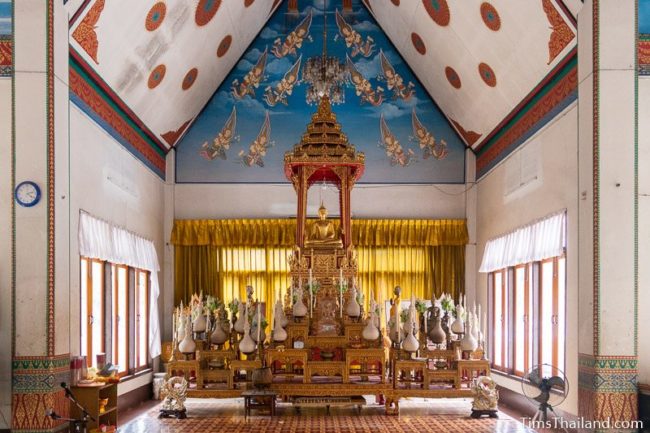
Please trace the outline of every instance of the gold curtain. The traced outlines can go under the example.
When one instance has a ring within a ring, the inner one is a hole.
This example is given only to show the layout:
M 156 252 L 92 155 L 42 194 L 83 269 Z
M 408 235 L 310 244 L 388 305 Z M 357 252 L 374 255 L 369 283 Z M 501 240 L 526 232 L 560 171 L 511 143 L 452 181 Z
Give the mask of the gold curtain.
M 256 291 L 255 296 L 266 303 L 266 317 L 272 317 L 273 302 L 283 295 L 290 283 L 287 259 L 292 250 L 295 237 L 295 219 L 268 219 L 264 220 L 176 220 L 171 238 L 175 248 L 175 302 L 188 301 L 192 293 L 203 292 L 217 297 L 227 303 L 236 298 L 245 299 L 245 285 L 252 285 Z M 464 290 L 465 248 L 468 238 L 465 220 L 354 220 L 352 227 L 353 243 L 356 247 L 359 267 L 358 278 L 367 302 L 370 298 L 370 290 L 376 300 L 388 300 L 395 285 L 403 287 L 403 297 L 430 298 L 432 294 L 451 293 L 456 299 Z

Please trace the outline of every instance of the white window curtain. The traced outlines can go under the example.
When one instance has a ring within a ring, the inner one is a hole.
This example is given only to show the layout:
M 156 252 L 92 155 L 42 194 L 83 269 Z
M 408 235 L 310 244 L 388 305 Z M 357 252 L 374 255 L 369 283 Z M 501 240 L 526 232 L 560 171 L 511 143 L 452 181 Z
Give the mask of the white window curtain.
M 161 354 L 161 340 L 158 307 L 159 286 L 158 279 L 158 273 L 160 269 L 156 251 L 153 242 L 112 224 L 92 216 L 82 210 L 80 217 L 78 234 L 80 255 L 88 258 L 101 260 L 149 271 L 150 276 L 149 335 L 149 348 L 152 359 Z
M 479 272 L 487 273 L 492 271 L 563 255 L 566 244 L 566 210 L 561 211 L 487 242 Z

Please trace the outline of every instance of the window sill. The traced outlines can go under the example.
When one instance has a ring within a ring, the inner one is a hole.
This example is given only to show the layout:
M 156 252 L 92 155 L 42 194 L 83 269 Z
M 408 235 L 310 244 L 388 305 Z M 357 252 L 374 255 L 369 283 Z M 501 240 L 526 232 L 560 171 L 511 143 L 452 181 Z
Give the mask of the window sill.
M 138 378 L 142 376 L 153 372 L 153 368 L 146 368 L 130 375 L 126 375 L 122 377 L 119 383 L 124 383 Z
M 520 385 L 524 379 L 525 378 L 513 374 L 504 372 L 499 370 L 491 369 L 490 372 L 502 377 L 518 382 Z M 562 395 L 564 394 L 556 389 L 552 389 L 550 390 L 551 394 Z M 526 384 L 530 382 L 526 380 Z

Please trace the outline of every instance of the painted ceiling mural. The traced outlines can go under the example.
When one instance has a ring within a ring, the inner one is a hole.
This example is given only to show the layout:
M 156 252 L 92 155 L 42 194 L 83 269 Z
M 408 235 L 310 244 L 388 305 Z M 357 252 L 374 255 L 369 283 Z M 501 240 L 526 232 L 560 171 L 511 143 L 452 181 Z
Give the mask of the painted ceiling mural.
M 644 34 L 650 34 L 650 0 L 638 0 L 638 19 L 639 33 Z
M 321 55 L 323 51 L 323 34 L 327 34 L 327 55 L 335 57 L 347 66 L 344 103 L 334 105 L 333 110 L 352 144 L 366 155 L 366 169 L 362 183 L 464 183 L 464 146 L 463 142 L 360 0 L 344 1 L 299 1 L 299 10 L 291 11 L 293 2 L 284 2 L 270 19 L 179 142 L 176 155 L 176 182 L 269 183 L 286 182 L 282 169 L 284 153 L 299 141 L 317 107 L 308 103 L 306 96 L 307 84 L 303 79 L 304 68 L 309 58 Z
M 582 4 L 579 0 L 416 0 L 363 0 L 366 5 L 388 36 L 467 144 L 477 152 L 477 171 L 480 176 L 530 136 L 553 116 L 577 98 L 577 44 L 576 15 Z
M 165 169 L 165 155 L 176 143 L 187 127 L 201 110 L 278 5 L 280 0 L 163 0 L 87 0 L 80 4 L 77 0 L 69 2 L 70 22 L 70 84 L 72 100 L 118 140 L 163 177 Z
M 0 0 L 0 77 L 5 76 L 11 76 L 12 68 L 12 12 L 11 8 L 12 8 L 11 0 Z

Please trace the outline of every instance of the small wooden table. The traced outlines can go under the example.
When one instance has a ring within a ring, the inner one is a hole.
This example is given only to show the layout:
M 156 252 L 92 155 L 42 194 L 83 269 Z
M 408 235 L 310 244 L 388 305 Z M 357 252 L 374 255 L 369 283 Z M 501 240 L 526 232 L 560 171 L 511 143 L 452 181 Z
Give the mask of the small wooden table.
M 269 390 L 248 390 L 241 393 L 245 401 L 245 419 L 249 416 L 251 409 L 259 409 L 268 408 L 271 417 L 275 415 L 275 410 L 277 394 L 276 392 Z

